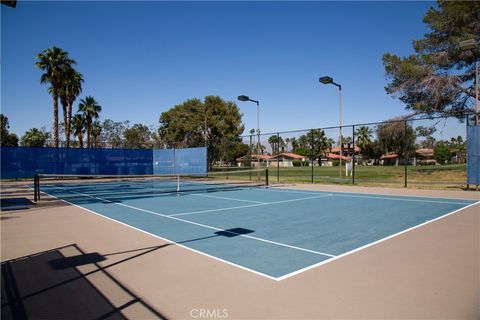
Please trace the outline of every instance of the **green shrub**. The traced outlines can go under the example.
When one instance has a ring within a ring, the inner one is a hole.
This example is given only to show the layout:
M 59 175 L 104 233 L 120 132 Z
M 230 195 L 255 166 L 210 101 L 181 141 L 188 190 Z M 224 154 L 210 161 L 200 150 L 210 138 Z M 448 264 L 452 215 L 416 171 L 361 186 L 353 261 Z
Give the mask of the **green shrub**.
M 451 157 L 451 153 L 449 148 L 446 145 L 442 144 L 438 144 L 438 145 L 434 147 L 434 156 L 436 161 L 440 164 L 445 164 L 449 161 Z
M 302 161 L 297 160 L 293 160 L 295 161 L 292 161 L 293 167 L 301 167 L 302 165 Z

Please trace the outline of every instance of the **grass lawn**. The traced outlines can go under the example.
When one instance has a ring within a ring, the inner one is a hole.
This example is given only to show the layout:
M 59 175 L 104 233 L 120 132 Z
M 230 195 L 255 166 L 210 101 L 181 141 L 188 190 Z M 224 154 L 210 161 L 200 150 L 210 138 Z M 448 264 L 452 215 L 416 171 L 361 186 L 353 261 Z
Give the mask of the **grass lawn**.
M 449 189 L 452 188 L 460 188 L 466 185 L 466 164 L 449 165 L 407 166 L 408 185 L 416 187 L 435 188 Z M 355 184 L 362 185 L 371 185 L 380 186 L 385 185 L 402 187 L 404 183 L 404 179 L 405 169 L 403 165 L 393 166 L 365 166 L 357 165 L 355 168 Z M 345 169 L 343 166 L 341 172 L 342 180 L 339 179 L 340 173 L 339 167 L 319 167 L 315 166 L 313 169 L 314 183 L 336 183 L 351 184 L 352 180 L 351 176 L 345 177 Z M 312 167 L 280 167 L 278 173 L 279 177 L 278 182 L 284 182 L 311 183 Z M 277 182 L 277 167 L 269 167 L 269 179 L 272 184 Z M 242 174 L 237 175 L 246 179 L 249 175 Z M 236 168 L 230 168 L 231 172 L 244 168 Z M 225 168 L 218 168 L 218 170 L 225 171 Z

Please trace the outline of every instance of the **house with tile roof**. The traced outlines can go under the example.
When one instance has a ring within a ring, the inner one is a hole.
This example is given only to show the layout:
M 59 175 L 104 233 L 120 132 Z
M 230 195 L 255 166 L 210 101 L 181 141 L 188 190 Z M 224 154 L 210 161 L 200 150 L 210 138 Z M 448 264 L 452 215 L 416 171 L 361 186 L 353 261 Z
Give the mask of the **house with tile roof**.
M 259 165 L 265 167 L 267 167 L 269 164 L 271 156 L 267 154 L 262 154 L 256 155 L 258 154 L 252 154 L 251 157 L 251 165 L 252 167 L 256 167 Z M 236 159 L 237 166 L 240 167 L 247 167 L 248 169 L 249 165 L 250 155 L 249 156 L 248 154 L 243 156 Z
M 306 162 L 306 157 L 301 155 L 296 154 L 291 152 L 285 152 L 278 155 L 271 156 L 269 159 L 270 166 L 275 167 L 278 165 L 280 167 L 293 167 L 293 162 L 296 161 Z

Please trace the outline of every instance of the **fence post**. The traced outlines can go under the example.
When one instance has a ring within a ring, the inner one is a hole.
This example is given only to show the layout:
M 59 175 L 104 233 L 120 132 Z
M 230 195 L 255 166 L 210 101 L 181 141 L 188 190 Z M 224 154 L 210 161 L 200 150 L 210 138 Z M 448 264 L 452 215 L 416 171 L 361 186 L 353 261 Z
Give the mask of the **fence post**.
M 465 154 L 465 162 L 467 170 L 467 182 L 466 187 L 467 191 L 469 190 L 468 175 L 468 147 Z M 465 116 L 466 118 L 465 137 L 467 137 L 468 133 L 469 119 L 468 112 Z
M 352 163 L 352 173 L 351 171 L 352 179 L 352 184 L 355 184 L 355 144 L 355 125 L 353 125 L 352 128 L 352 142 L 353 146 Z
M 311 134 L 310 149 L 310 157 L 311 175 L 311 182 L 313 185 L 314 181 L 314 175 L 313 158 L 313 133 Z
M 249 160 L 248 158 L 249 164 L 249 176 L 250 182 L 252 179 L 252 147 L 252 136 L 250 133 L 249 142 Z
M 407 188 L 407 180 L 408 182 L 407 173 L 407 120 L 405 120 L 404 123 L 404 151 L 403 149 L 404 157 L 404 187 Z
M 277 145 L 276 143 L 277 147 L 277 182 L 279 182 L 279 158 L 280 152 L 279 154 L 280 144 L 280 136 L 278 132 L 277 134 Z

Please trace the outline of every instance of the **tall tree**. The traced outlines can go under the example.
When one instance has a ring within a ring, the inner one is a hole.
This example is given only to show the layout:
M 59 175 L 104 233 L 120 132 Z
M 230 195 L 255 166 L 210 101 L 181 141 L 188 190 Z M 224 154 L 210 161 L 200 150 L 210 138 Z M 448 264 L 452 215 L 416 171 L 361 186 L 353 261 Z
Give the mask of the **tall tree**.
M 73 59 L 69 59 L 69 53 L 57 47 L 53 47 L 45 50 L 37 55 L 37 60 L 34 64 L 45 73 L 43 73 L 40 80 L 42 84 L 50 84 L 51 86 L 49 90 L 53 98 L 54 120 L 53 119 L 54 141 L 55 147 L 58 147 L 59 143 L 58 130 L 58 99 L 61 93 L 64 79 L 68 69 L 73 68 L 71 67 L 77 63 Z
M 324 152 L 327 147 L 327 138 L 325 134 L 324 130 L 318 129 L 311 129 L 307 134 L 307 136 L 308 142 L 312 151 L 312 157 L 313 155 L 312 161 L 314 160 L 313 159 L 319 156 Z
M 269 137 L 268 142 L 270 144 L 272 152 L 273 155 L 278 154 L 280 153 L 280 149 L 285 146 L 285 143 L 282 138 L 276 135 L 273 135 Z
M 91 141 L 91 137 L 93 120 L 99 118 L 99 114 L 102 110 L 102 107 L 98 103 L 93 96 L 87 96 L 85 99 L 81 99 L 79 105 L 78 111 L 83 113 L 85 118 L 86 123 L 87 139 L 87 147 L 92 147 Z
M 76 99 L 82 91 L 82 83 L 84 82 L 83 75 L 77 71 L 73 68 L 68 68 L 65 75 L 63 83 L 62 94 L 61 100 L 64 111 L 64 122 L 66 142 L 66 147 L 68 148 L 70 144 L 71 130 L 72 113 L 73 105 Z
M 421 142 L 422 147 L 427 148 L 432 148 L 435 144 L 435 139 L 432 135 L 436 132 L 436 130 L 435 126 L 431 126 L 427 127 L 423 126 L 417 126 L 415 129 L 416 136 L 419 137 L 423 137 L 426 139 L 425 140 Z
M 181 104 L 175 106 L 166 112 L 163 112 L 160 117 L 160 124 L 159 133 L 161 137 L 169 146 L 182 147 L 196 147 L 205 145 L 205 132 L 207 132 L 208 161 L 210 165 L 214 162 L 226 157 L 225 149 L 241 142 L 240 136 L 244 130 L 241 120 L 242 116 L 237 106 L 234 102 L 226 101 L 217 96 L 206 96 L 203 102 L 199 99 L 190 99 Z
M 81 113 L 76 113 L 72 119 L 72 127 L 74 136 L 78 137 L 79 143 L 80 148 L 83 148 L 83 134 L 85 133 L 86 123 L 85 116 Z
M 112 148 L 119 148 L 124 147 L 124 134 L 125 130 L 129 127 L 129 121 L 119 122 L 114 121 L 110 119 L 105 119 L 101 125 L 102 129 L 100 137 L 101 140 L 107 143 L 108 146 Z
M 285 140 L 286 147 L 286 151 L 289 152 L 290 148 L 289 150 L 290 141 L 291 142 L 290 138 L 287 137 Z
M 40 130 L 36 128 L 32 128 L 25 132 L 25 133 L 21 138 L 21 143 L 23 146 L 32 147 L 43 147 L 47 141 L 49 134 Z
M 152 134 L 150 130 L 147 126 L 140 124 L 134 124 L 131 128 L 126 128 L 124 132 L 125 146 L 126 148 L 141 149 L 147 149 L 152 148 L 152 144 L 151 137 L 152 139 Z
M 292 147 L 292 151 L 295 152 L 296 152 L 296 150 L 299 146 L 299 144 L 297 140 L 298 139 L 294 137 L 293 136 L 290 140 Z
M 413 154 L 415 149 L 414 145 L 416 136 L 413 128 L 409 124 L 405 125 L 405 122 L 398 119 L 393 119 L 392 121 L 386 122 L 378 125 L 376 131 L 379 143 L 384 153 L 394 152 L 395 153 L 402 157 L 405 153 L 407 157 Z
M 102 129 L 101 124 L 98 120 L 93 122 L 92 127 L 91 133 L 92 135 L 92 143 L 93 147 L 97 148 L 98 146 L 100 136 Z
M 360 149 L 362 153 L 363 154 L 369 144 L 370 145 L 372 142 L 373 130 L 370 128 L 366 126 L 360 126 L 355 132 L 356 139 L 356 143 Z
M 430 32 L 426 33 L 424 38 L 413 42 L 414 54 L 402 58 L 394 54 L 386 53 L 383 57 L 383 63 L 390 82 L 385 88 L 388 93 L 398 98 L 406 104 L 406 108 L 417 113 L 461 114 L 471 108 L 471 102 L 475 95 L 475 63 L 480 57 L 480 51 L 478 47 L 472 50 L 462 50 L 458 44 L 463 40 L 473 39 L 478 42 L 480 33 L 480 1 L 450 1 L 440 0 L 436 8 L 430 8 L 422 20 L 428 25 Z
M 0 114 L 0 145 L 3 146 L 9 146 L 14 147 L 18 146 L 18 139 L 17 135 L 13 133 L 9 133 L 9 122 L 7 117 L 2 114 Z

